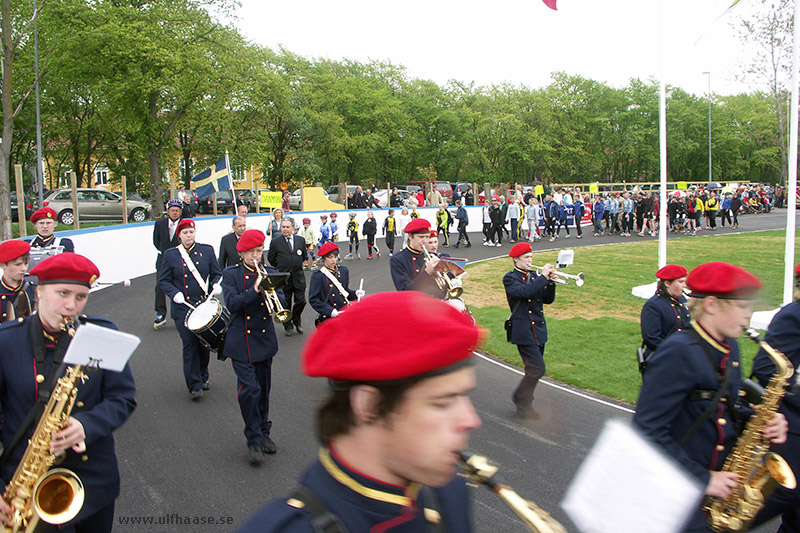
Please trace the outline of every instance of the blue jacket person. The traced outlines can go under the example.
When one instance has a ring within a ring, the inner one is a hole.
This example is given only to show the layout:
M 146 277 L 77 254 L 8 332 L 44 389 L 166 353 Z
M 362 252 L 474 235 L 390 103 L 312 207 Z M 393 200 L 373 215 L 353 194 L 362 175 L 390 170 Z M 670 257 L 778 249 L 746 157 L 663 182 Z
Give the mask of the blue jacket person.
M 28 313 L 32 312 L 35 304 L 35 290 L 36 284 L 26 278 L 27 268 L 29 260 L 30 247 L 29 243 L 21 240 L 9 240 L 0 244 L 0 268 L 3 272 L 0 281 L 0 324 L 12 320 L 16 317 L 16 305 L 20 298 L 27 299 L 26 305 Z
M 525 417 L 538 417 L 532 406 L 535 388 L 546 370 L 543 354 L 547 337 L 547 329 L 542 305 L 552 303 L 555 298 L 555 281 L 556 275 L 552 265 L 548 264 L 543 267 L 541 275 L 531 272 L 532 250 L 528 242 L 514 244 L 509 254 L 514 264 L 514 269 L 506 274 L 503 279 L 507 299 L 511 312 L 510 320 L 511 330 L 509 341 L 517 346 L 525 367 L 525 374 L 512 396 L 518 415 Z
M 57 222 L 57 213 L 51 208 L 47 207 L 43 207 L 34 212 L 31 216 L 31 220 L 37 232 L 37 234 L 30 242 L 32 248 L 47 248 L 61 246 L 65 252 L 74 252 L 74 245 L 71 239 L 55 237 L 54 232 Z
M 272 317 L 266 304 L 264 290 L 260 287 L 261 277 L 259 270 L 266 236 L 261 230 L 252 229 L 244 231 L 237 244 L 237 249 L 242 258 L 240 262 L 225 269 L 223 273 L 222 286 L 224 299 L 232 317 L 226 336 L 224 354 L 232 360 L 232 365 L 238 381 L 238 400 L 244 423 L 249 457 L 252 464 L 260 464 L 263 460 L 263 453 L 275 453 L 276 446 L 270 435 L 272 423 L 269 417 L 269 401 L 272 360 L 279 348 Z M 271 267 L 260 267 L 270 274 L 277 274 L 278 270 Z
M 182 219 L 179 223 L 176 231 L 181 243 L 163 253 L 162 267 L 159 276 L 159 284 L 164 292 L 171 300 L 171 314 L 182 341 L 183 369 L 186 384 L 192 400 L 199 400 L 203 394 L 203 390 L 208 390 L 209 370 L 209 351 L 200 341 L 196 335 L 185 326 L 185 319 L 190 309 L 187 304 L 195 306 L 205 300 L 210 290 L 212 296 L 222 295 L 222 289 L 219 282 L 222 275 L 212 246 L 195 242 L 195 222 L 191 219 Z M 182 247 L 191 264 L 187 264 L 180 250 Z M 192 271 L 193 265 L 201 281 L 198 281 Z
M 0 328 L 0 413 L 2 442 L 6 449 L 0 474 L 4 486 L 11 480 L 38 421 L 33 421 L 14 447 L 11 441 L 40 395 L 45 402 L 55 386 L 55 380 L 64 373 L 61 362 L 72 337 L 61 329 L 67 321 L 76 323 L 87 301 L 90 287 L 99 276 L 98 268 L 85 257 L 72 253 L 64 253 L 42 261 L 30 273 L 38 277 L 38 313 Z M 51 445 L 54 453 L 65 452 L 65 459 L 60 466 L 74 472 L 81 480 L 85 490 L 85 501 L 78 515 L 71 521 L 60 526 L 51 526 L 46 530 L 110 532 L 113 526 L 114 502 L 120 491 L 120 479 L 112 432 L 123 424 L 135 408 L 135 386 L 130 367 L 126 365 L 121 373 L 98 369 L 90 372 L 86 381 L 77 383 L 77 397 L 66 427 L 54 435 Z M 106 319 L 81 317 L 81 321 L 115 329 L 114 324 Z M 0 521 L 9 524 L 7 502 L 0 500 Z
M 317 414 L 317 430 L 322 446 L 318 458 L 300 479 L 301 486 L 291 498 L 274 500 L 256 513 L 243 527 L 242 532 L 312 532 L 312 521 L 321 516 L 338 522 L 350 532 L 387 531 L 402 533 L 425 531 L 432 524 L 439 524 L 443 531 L 468 533 L 471 529 L 469 501 L 464 479 L 456 476 L 458 452 L 467 446 L 469 433 L 481 424 L 468 395 L 475 385 L 475 371 L 470 365 L 472 350 L 480 344 L 482 333 L 466 315 L 441 301 L 415 291 L 378 293 L 356 303 L 335 319 L 323 322 L 311 335 L 301 353 L 301 368 L 307 376 L 328 378 L 332 392 Z M 449 335 L 430 335 L 422 345 L 409 349 L 407 339 L 391 334 L 398 324 L 408 331 L 421 333 L 447 331 Z M 391 309 L 397 321 L 374 322 L 387 309 Z M 387 342 L 372 343 L 376 335 Z M 364 329 L 364 323 L 379 325 Z
M 425 292 L 435 297 L 445 299 L 446 292 L 438 288 L 434 277 L 435 267 L 439 260 L 437 257 L 431 257 L 429 262 L 426 262 L 423 250 L 430 236 L 431 229 L 430 224 L 426 219 L 418 218 L 408 223 L 403 230 L 408 236 L 408 244 L 406 248 L 392 257 L 390 261 L 390 271 L 396 290 L 401 291 L 415 290 Z
M 319 325 L 324 320 L 338 316 L 342 312 L 349 302 L 353 301 L 364 295 L 364 291 L 354 291 L 349 288 L 349 271 L 346 267 L 338 265 L 339 249 L 335 243 L 328 242 L 320 247 L 319 254 L 323 261 L 322 267 L 312 273 L 309 288 L 309 302 L 312 308 L 320 314 L 315 322 Z
M 665 339 L 674 332 L 688 329 L 691 318 L 691 314 L 686 305 L 686 298 L 684 294 L 688 272 L 684 266 L 669 264 L 658 270 L 656 275 L 658 279 L 656 293 L 646 302 L 641 311 L 640 324 L 642 339 L 645 346 L 645 362 Z
M 691 328 L 671 335 L 663 341 L 650 360 L 640 393 L 633 422 L 642 432 L 682 465 L 706 487 L 705 495 L 727 499 L 738 485 L 738 476 L 733 472 L 720 471 L 738 436 L 739 429 L 751 412 L 737 407 L 741 378 L 740 360 L 737 339 L 749 323 L 753 310 L 753 296 L 763 286 L 757 278 L 742 268 L 722 262 L 700 264 L 688 274 L 687 285 L 691 290 L 689 306 L 693 316 Z M 783 414 L 776 413 L 767 424 L 764 435 L 775 444 L 786 441 L 787 423 Z M 692 532 L 711 532 L 705 513 L 698 507 L 684 530 Z

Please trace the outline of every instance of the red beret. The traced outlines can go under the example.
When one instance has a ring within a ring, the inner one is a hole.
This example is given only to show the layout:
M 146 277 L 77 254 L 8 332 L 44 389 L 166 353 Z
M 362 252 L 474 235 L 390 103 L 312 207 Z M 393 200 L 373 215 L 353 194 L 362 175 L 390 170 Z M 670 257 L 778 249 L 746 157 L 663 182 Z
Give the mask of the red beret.
M 509 253 L 509 257 L 515 258 L 528 253 L 533 252 L 530 243 L 526 242 L 521 242 L 516 244 L 512 248 Z
M 698 266 L 689 273 L 687 280 L 687 285 L 692 291 L 690 296 L 697 297 L 715 296 L 720 298 L 733 299 L 750 299 L 763 285 L 759 279 L 747 271 L 737 266 L 722 262 L 710 262 Z
M 321 217 L 319 218 L 323 219 L 327 219 L 328 217 L 328 215 L 323 214 L 319 216 Z
M 241 252 L 253 249 L 264 244 L 266 238 L 263 231 L 256 229 L 249 229 L 244 232 L 239 239 L 236 246 L 237 251 Z
M 100 274 L 98 269 L 94 263 L 84 256 L 70 252 L 64 252 L 46 259 L 37 264 L 29 273 L 32 276 L 37 276 L 39 285 L 59 283 L 77 284 L 91 287 L 98 278 Z
M 20 240 L 8 240 L 0 244 L 0 263 L 7 263 L 29 253 L 31 248 L 28 242 Z
M 687 276 L 688 272 L 686 268 L 682 266 L 673 264 L 668 264 L 657 271 L 656 276 L 659 279 L 667 281 L 674 280 L 683 277 Z
M 447 369 L 469 358 L 483 340 L 484 331 L 475 325 L 467 315 L 442 301 L 417 291 L 376 293 L 352 304 L 338 317 L 321 323 L 305 343 L 301 355 L 301 368 L 304 373 L 312 377 L 326 377 L 334 381 L 363 382 L 391 381 L 420 376 Z M 426 336 L 425 342 L 408 344 L 407 335 L 396 335 L 396 323 L 391 321 L 375 322 L 376 316 L 386 316 L 387 311 L 397 317 L 403 317 L 403 330 L 424 335 L 428 332 L 447 331 L 446 335 Z M 367 332 L 362 326 L 372 322 L 379 325 Z M 381 337 L 380 343 L 368 342 Z
M 430 232 L 430 236 L 433 237 L 438 237 L 438 231 L 432 229 Z
M 176 232 L 179 234 L 184 229 L 188 227 L 195 228 L 195 224 L 193 220 L 191 219 L 181 219 L 177 226 Z
M 420 233 L 428 233 L 431 229 L 429 221 L 422 218 L 418 218 L 414 219 L 406 225 L 403 231 L 407 234 Z
M 57 214 L 52 208 L 47 207 L 43 207 L 35 211 L 31 216 L 31 222 L 35 224 L 38 220 L 43 219 L 49 219 L 56 220 Z
M 337 213 L 333 212 L 331 213 L 330 214 L 331 217 L 336 217 L 337 215 Z
M 334 251 L 339 251 L 339 246 L 332 242 L 325 242 L 319 249 L 318 254 L 321 258 Z
M 311 223 L 311 219 L 306 217 L 305 219 L 304 217 L 302 221 L 305 225 L 305 223 L 309 223 L 309 224 Z

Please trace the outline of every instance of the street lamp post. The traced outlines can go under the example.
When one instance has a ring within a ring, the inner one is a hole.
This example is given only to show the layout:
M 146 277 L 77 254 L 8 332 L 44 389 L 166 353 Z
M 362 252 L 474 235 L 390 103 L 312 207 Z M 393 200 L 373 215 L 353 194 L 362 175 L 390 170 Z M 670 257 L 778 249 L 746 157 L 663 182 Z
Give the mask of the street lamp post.
M 711 120 L 711 71 L 702 72 L 708 76 L 708 157 L 709 161 L 708 166 L 708 181 L 711 182 L 712 180 L 712 173 L 713 169 L 712 164 L 712 143 Z

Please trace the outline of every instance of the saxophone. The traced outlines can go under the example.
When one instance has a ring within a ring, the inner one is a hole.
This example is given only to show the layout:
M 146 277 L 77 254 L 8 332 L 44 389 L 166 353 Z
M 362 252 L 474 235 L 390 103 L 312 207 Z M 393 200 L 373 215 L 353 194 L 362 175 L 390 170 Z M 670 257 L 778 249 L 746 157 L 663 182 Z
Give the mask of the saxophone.
M 11 506 L 13 526 L 3 528 L 4 532 L 34 531 L 40 519 L 51 524 L 61 524 L 73 519 L 81 509 L 85 496 L 82 482 L 72 471 L 62 468 L 50 469 L 60 456 L 52 453 L 50 448 L 53 434 L 65 428 L 77 396 L 77 382 L 84 382 L 87 377 L 80 365 L 67 368 L 66 375 L 58 380 L 13 477 L 7 485 L 2 499 Z M 68 322 L 64 327 L 70 335 L 74 335 L 74 325 Z
M 465 472 L 466 477 L 478 483 L 485 485 L 498 495 L 509 508 L 516 513 L 531 533 L 566 533 L 565 528 L 545 511 L 532 502 L 524 499 L 496 475 L 498 468 L 489 464 L 487 458 L 462 451 L 460 455 L 460 462 Z
M 736 473 L 739 477 L 739 483 L 730 498 L 707 497 L 703 508 L 707 514 L 712 531 L 746 531 L 758 512 L 764 505 L 771 493 L 780 485 L 792 490 L 796 485 L 795 476 L 787 463 L 780 455 L 769 451 L 769 443 L 762 435 L 768 421 L 774 416 L 785 393 L 785 388 L 794 371 L 790 361 L 785 355 L 760 339 L 757 331 L 747 328 L 746 334 L 763 348 L 777 368 L 765 389 L 761 404 L 749 421 L 723 466 L 722 471 Z

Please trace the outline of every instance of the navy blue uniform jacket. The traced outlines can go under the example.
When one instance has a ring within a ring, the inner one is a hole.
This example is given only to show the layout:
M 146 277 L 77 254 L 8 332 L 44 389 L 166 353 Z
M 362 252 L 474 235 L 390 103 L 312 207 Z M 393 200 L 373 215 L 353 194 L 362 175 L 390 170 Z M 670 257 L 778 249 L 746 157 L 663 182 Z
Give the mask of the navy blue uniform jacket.
M 326 317 L 330 317 L 333 309 L 341 310 L 346 306 L 348 301 L 353 301 L 357 299 L 355 292 L 349 288 L 349 270 L 343 266 L 339 266 L 333 274 L 347 291 L 347 300 L 321 270 L 314 271 L 311 276 L 308 295 L 308 300 L 312 308 L 321 315 Z
M 26 277 L 17 288 L 9 288 L 0 277 L 0 323 L 6 322 L 9 318 L 8 313 L 9 304 L 13 307 L 20 293 L 24 289 L 28 297 L 31 308 L 35 305 L 35 292 L 37 283 L 31 281 Z M 31 278 L 34 280 L 37 278 Z
M 74 252 L 74 244 L 69 238 L 58 238 L 54 235 L 52 235 L 46 239 L 43 239 L 37 234 L 34 238 L 29 241 L 32 248 L 43 248 L 53 246 L 58 242 L 58 245 L 63 247 L 65 252 Z
M 263 293 L 258 293 L 254 286 L 258 274 L 243 263 L 239 263 L 224 270 L 222 282 L 223 294 L 226 306 L 232 315 L 232 319 L 227 331 L 224 349 L 224 355 L 234 360 L 253 363 L 271 359 L 277 353 L 278 347 L 272 316 L 268 311 Z M 273 274 L 278 273 L 277 268 L 265 267 L 268 273 Z
M 655 295 L 646 302 L 641 311 L 640 326 L 643 340 L 650 351 L 655 351 L 665 338 L 674 332 L 683 330 L 689 327 L 691 316 L 689 311 L 685 304 L 687 299 L 683 296 L 676 300 L 670 297 Z
M 195 306 L 206 298 L 206 291 L 210 291 L 212 285 L 221 279 L 222 272 L 219 266 L 212 246 L 204 244 L 195 243 L 187 253 L 194 263 L 200 275 L 208 283 L 205 289 L 199 285 L 194 276 L 186 266 L 177 247 L 170 248 L 163 253 L 162 266 L 158 281 L 161 288 L 171 301 L 171 317 L 176 320 L 183 320 L 189 311 L 189 307 L 175 303 L 172 299 L 177 292 L 182 292 L 187 302 Z
M 400 252 L 394 255 L 390 260 L 390 269 L 393 282 L 397 291 L 415 290 L 425 292 L 437 298 L 444 298 L 445 292 L 439 289 L 433 277 L 429 276 L 425 270 L 426 263 L 422 253 L 407 247 Z
M 413 483 L 407 487 L 385 484 L 357 473 L 340 462 L 326 449 L 322 449 L 319 458 L 302 477 L 301 483 L 312 489 L 328 510 L 336 515 L 350 533 L 365 533 L 373 530 L 394 533 L 417 533 L 426 531 L 428 524 L 424 517 L 424 509 L 433 507 L 424 500 L 424 493 L 420 493 L 421 486 Z M 241 529 L 242 533 L 270 532 L 293 533 L 313 533 L 310 514 L 302 509 L 298 509 L 287 504 L 287 498 L 282 498 L 271 502 L 258 511 Z M 463 533 L 471 532 L 469 496 L 464 479 L 455 476 L 450 483 L 434 490 L 445 531 Z
M 511 342 L 517 345 L 544 345 L 547 341 L 547 334 L 546 323 L 543 311 L 543 304 L 551 304 L 555 298 L 555 284 L 543 276 L 530 271 L 530 280 L 528 281 L 528 272 L 515 268 L 504 276 L 503 281 L 509 306 L 511 310 L 512 329 Z
M 71 415 L 82 424 L 85 432 L 86 452 L 79 454 L 69 449 L 61 466 L 76 473 L 86 489 L 86 499 L 80 514 L 76 517 L 78 521 L 112 502 L 119 495 L 120 481 L 112 432 L 124 423 L 136 407 L 134 378 L 127 364 L 121 373 L 99 370 L 90 374 L 85 383 L 77 383 L 78 393 Z M 29 320 L 39 320 L 35 315 L 22 321 L 9 322 L 0 327 L 0 420 L 3 445 L 7 447 L 38 397 L 37 373 L 48 374 L 52 355 L 46 357 L 47 369 L 37 369 L 29 334 Z M 11 479 L 26 448 L 26 444 L 35 429 L 34 422 L 25 436 L 5 460 L 1 474 L 4 485 Z M 85 321 L 116 330 L 112 322 L 102 318 L 90 317 Z

